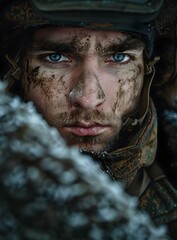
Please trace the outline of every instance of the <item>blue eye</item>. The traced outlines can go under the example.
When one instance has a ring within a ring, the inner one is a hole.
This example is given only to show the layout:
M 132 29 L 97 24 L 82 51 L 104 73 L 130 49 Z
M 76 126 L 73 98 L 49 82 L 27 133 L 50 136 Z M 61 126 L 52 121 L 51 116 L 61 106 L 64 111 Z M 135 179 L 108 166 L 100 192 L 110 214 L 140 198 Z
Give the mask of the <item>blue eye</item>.
M 119 62 L 124 62 L 128 61 L 130 57 L 126 54 L 121 53 L 117 53 L 112 56 L 112 57 L 114 61 Z
M 53 53 L 55 54 L 50 54 L 48 57 L 50 61 L 54 62 L 58 62 L 61 58 L 61 55 L 59 54 L 57 54 Z
M 52 54 L 48 54 L 46 57 L 46 60 L 50 62 L 56 63 L 61 62 L 65 62 L 70 61 L 69 58 L 61 54 L 57 53 L 50 53 Z

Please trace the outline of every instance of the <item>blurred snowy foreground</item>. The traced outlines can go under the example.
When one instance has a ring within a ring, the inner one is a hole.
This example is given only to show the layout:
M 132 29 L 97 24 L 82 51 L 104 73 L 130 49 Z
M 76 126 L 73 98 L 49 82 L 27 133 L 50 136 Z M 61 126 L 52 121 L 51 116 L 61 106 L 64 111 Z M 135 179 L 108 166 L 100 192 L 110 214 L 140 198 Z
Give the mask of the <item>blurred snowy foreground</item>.
M 97 168 L 89 157 L 83 156 L 76 148 L 68 148 L 59 135 L 56 129 L 49 127 L 39 114 L 36 111 L 32 103 L 22 103 L 18 97 L 14 98 L 5 93 L 5 84 L 1 83 L 0 86 L 0 240 L 96 240 L 162 240 L 166 230 L 162 227 L 158 228 L 154 227 L 148 216 L 139 212 L 136 208 L 137 203 L 136 199 L 128 196 L 124 191 L 122 186 L 113 182 Z

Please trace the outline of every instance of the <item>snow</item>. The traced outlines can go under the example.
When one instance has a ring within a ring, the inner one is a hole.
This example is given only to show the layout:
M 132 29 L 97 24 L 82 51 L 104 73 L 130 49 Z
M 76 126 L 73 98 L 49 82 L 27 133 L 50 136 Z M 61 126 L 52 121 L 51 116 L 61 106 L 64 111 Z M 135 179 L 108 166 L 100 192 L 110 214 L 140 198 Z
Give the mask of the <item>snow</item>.
M 68 148 L 65 142 L 58 133 L 56 129 L 50 127 L 36 111 L 32 103 L 24 103 L 17 97 L 13 97 L 5 93 L 6 85 L 0 82 L 0 239 L 7 240 L 39 240 L 59 240 L 57 239 L 66 240 L 112 240 L 116 239 L 123 240 L 143 240 L 147 239 L 154 240 L 162 240 L 165 233 L 165 227 L 155 227 L 148 215 L 141 213 L 137 210 L 137 199 L 129 196 L 125 193 L 122 185 L 111 181 L 106 174 L 103 174 L 95 164 L 90 157 L 81 154 L 78 148 Z

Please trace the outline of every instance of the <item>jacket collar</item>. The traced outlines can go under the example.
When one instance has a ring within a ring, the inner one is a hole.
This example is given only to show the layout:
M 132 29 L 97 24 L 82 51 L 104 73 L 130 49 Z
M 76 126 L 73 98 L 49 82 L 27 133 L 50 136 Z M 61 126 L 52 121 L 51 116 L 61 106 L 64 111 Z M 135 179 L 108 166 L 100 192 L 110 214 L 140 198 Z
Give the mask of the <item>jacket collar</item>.
M 135 136 L 131 140 L 128 146 L 120 148 L 110 153 L 105 153 L 97 158 L 99 158 L 100 166 L 103 171 L 108 173 L 113 180 L 118 180 L 124 183 L 127 190 L 130 185 L 135 177 L 137 173 L 140 169 L 145 168 L 149 166 L 154 162 L 156 153 L 157 145 L 157 121 L 155 109 L 151 100 L 148 111 L 148 112 L 143 124 Z

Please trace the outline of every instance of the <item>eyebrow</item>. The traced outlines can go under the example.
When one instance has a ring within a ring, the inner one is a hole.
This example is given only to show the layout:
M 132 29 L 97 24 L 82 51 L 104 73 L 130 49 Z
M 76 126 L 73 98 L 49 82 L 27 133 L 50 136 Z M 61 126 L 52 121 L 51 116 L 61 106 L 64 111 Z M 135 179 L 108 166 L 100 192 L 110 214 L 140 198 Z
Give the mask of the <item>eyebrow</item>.
M 61 42 L 57 41 L 57 42 L 50 40 L 46 40 L 34 40 L 29 44 L 29 48 L 32 50 L 37 51 L 49 51 L 58 52 L 75 53 L 82 54 L 82 48 L 83 47 L 79 46 L 79 43 L 75 43 L 71 40 L 70 42 Z M 108 53 L 117 52 L 124 52 L 128 50 L 137 50 L 143 47 L 144 45 L 144 43 L 138 39 L 136 38 L 132 38 L 131 36 L 127 38 L 120 43 L 115 43 L 103 46 L 100 44 L 98 45 L 97 50 L 100 55 L 103 55 Z
M 47 51 L 62 52 L 66 52 L 71 53 L 69 52 L 74 52 L 78 51 L 75 45 L 71 44 L 70 42 L 68 43 L 61 42 L 61 43 L 57 41 L 57 42 L 49 40 L 45 40 L 39 41 L 37 40 L 33 40 L 32 43 L 29 44 L 29 48 L 35 51 Z
M 104 52 L 124 52 L 128 50 L 137 50 L 143 47 L 144 45 L 144 43 L 138 39 L 136 38 L 129 37 L 123 41 L 122 42 L 118 44 L 114 43 L 111 45 L 110 45 L 103 47 Z

